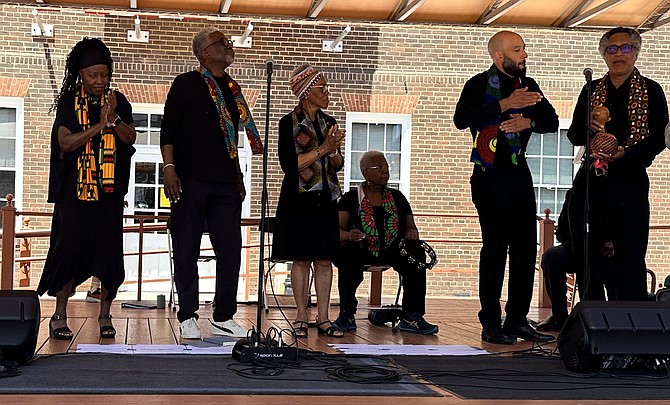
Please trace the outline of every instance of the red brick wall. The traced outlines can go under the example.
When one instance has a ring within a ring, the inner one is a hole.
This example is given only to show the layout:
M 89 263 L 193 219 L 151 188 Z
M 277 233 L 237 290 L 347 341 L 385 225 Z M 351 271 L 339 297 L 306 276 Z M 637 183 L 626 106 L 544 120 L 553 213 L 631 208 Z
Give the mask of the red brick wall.
M 328 111 L 343 124 L 346 111 L 412 113 L 411 205 L 417 213 L 473 213 L 468 182 L 471 166 L 468 160 L 471 139 L 469 133 L 455 129 L 451 118 L 464 81 L 491 65 L 485 42 L 499 29 L 482 27 L 369 23 L 359 21 L 331 22 L 263 18 L 254 20 L 253 48 L 236 48 L 236 62 L 229 70 L 255 105 L 254 114 L 262 134 L 265 126 L 265 61 L 271 58 L 275 60 L 270 118 L 269 173 L 268 183 L 271 211 L 274 211 L 282 176 L 277 160 L 276 135 L 278 120 L 296 104 L 287 84 L 291 70 L 303 62 L 310 62 L 324 71 L 331 85 L 332 101 Z M 47 112 L 62 80 L 64 60 L 71 47 L 83 36 L 99 36 L 110 46 L 115 60 L 114 82 L 133 102 L 160 102 L 175 75 L 193 69 L 197 62 L 190 51 L 190 39 L 199 29 L 214 25 L 230 36 L 241 34 L 249 18 L 215 22 L 143 18 L 142 29 L 150 32 L 150 43 L 126 42 L 127 30 L 132 29 L 132 17 L 46 12 L 41 14 L 44 23 L 55 24 L 55 38 L 34 38 L 30 36 L 31 7 L 20 5 L 0 5 L 3 22 L 0 32 L 0 91 L 25 88 L 25 124 L 23 209 L 34 211 L 51 210 L 45 200 L 48 172 L 48 137 L 53 117 Z M 570 118 L 575 99 L 583 84 L 582 69 L 591 66 L 597 78 L 607 70 L 596 48 L 602 30 L 517 28 L 527 43 L 529 75 L 535 78 L 562 118 Z M 429 274 L 429 294 L 434 296 L 477 295 L 477 266 L 479 245 L 475 243 L 435 243 L 440 263 Z M 643 74 L 659 82 L 667 92 L 670 84 L 666 66 L 670 45 L 667 27 L 643 34 L 644 46 L 637 64 Z M 423 238 L 447 240 L 480 238 L 477 222 L 472 218 L 420 218 L 418 222 Z M 664 209 L 669 203 L 668 156 L 663 152 L 649 171 L 651 179 L 652 224 L 670 223 L 670 217 Z M 665 276 L 670 256 L 665 244 L 668 232 L 652 230 L 648 258 L 649 267 L 656 269 L 660 278 Z M 335 38 L 348 23 L 353 31 L 345 38 L 343 53 L 321 52 L 321 40 Z M 253 157 L 252 215 L 259 215 L 261 159 Z M 37 227 L 49 226 L 49 222 L 36 217 L 31 224 Z M 44 254 L 45 242 L 39 241 L 36 245 Z M 388 283 L 386 294 L 394 291 L 393 283 Z

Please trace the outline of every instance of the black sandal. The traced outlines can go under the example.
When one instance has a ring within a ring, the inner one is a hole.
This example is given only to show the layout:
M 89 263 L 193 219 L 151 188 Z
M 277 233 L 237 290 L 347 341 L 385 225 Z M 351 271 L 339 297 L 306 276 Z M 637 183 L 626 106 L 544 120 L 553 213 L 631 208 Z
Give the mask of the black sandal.
M 304 321 L 294 321 L 293 323 L 292 321 L 294 337 L 298 338 L 304 338 L 308 337 L 308 323 Z
M 67 321 L 67 316 L 53 315 L 49 323 L 49 336 L 54 339 L 61 340 L 73 340 L 73 333 L 68 326 L 66 326 L 54 329 L 52 322 L 55 321 L 63 320 Z
M 334 337 L 339 338 L 344 337 L 344 333 L 338 329 L 334 327 L 333 323 L 329 320 L 319 323 L 317 319 L 317 330 L 319 335 L 325 335 L 329 337 Z M 326 328 L 322 328 L 322 325 L 326 325 L 330 325 Z
M 116 330 L 113 325 L 101 325 L 100 328 L 100 337 L 103 338 L 114 338 L 116 334 Z M 105 316 L 101 315 L 98 319 L 99 321 L 105 319 L 109 319 L 111 323 L 112 316 L 111 315 L 107 315 Z

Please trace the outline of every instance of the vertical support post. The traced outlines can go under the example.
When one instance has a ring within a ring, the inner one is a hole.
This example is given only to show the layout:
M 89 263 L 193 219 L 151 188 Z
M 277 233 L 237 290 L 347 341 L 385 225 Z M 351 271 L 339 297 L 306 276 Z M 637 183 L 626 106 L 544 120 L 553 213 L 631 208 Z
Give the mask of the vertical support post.
M 19 266 L 20 270 L 19 277 L 19 287 L 30 287 L 31 279 L 31 261 L 23 261 L 19 259 Z M 32 239 L 28 237 L 23 237 L 20 242 L 20 246 L 19 255 L 20 258 L 29 257 L 32 255 Z M 28 217 L 24 217 L 22 221 L 22 229 L 30 229 L 29 223 L 32 220 Z
M 540 221 L 539 242 L 539 256 L 540 259 L 545 251 L 554 245 L 555 221 L 549 218 L 551 211 L 548 207 L 545 211 L 545 218 Z M 551 301 L 546 289 L 545 282 L 544 284 L 543 270 L 540 265 L 539 272 L 539 302 L 538 306 L 541 308 L 547 308 L 551 307 Z
M 139 220 L 139 231 L 138 254 L 138 280 L 137 297 L 137 301 L 141 301 L 142 289 L 142 283 L 143 261 L 143 247 L 144 225 L 144 218 L 140 217 Z
M 382 284 L 382 271 L 371 271 L 370 287 L 369 292 L 369 305 L 374 306 L 381 306 Z
M 15 235 L 16 210 L 13 204 L 13 195 L 7 194 L 7 204 L 0 209 L 0 213 L 2 220 L 2 265 L 0 273 L 0 289 L 5 290 L 13 290 L 13 278 L 15 259 L 15 251 L 14 247 Z

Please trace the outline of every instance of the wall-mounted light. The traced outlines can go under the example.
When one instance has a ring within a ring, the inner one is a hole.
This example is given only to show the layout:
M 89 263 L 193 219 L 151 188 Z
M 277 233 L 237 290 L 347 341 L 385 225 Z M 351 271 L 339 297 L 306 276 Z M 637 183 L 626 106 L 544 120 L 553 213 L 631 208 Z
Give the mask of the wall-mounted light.
M 343 48 L 343 44 L 342 42 L 345 37 L 351 32 L 351 27 L 347 25 L 334 41 L 322 40 L 322 51 L 331 52 L 342 52 Z
M 252 39 L 250 35 L 253 29 L 253 25 L 250 21 L 241 36 L 232 36 L 231 38 L 233 42 L 233 47 L 251 48 L 252 44 Z
M 40 17 L 37 9 L 33 9 L 32 12 L 33 18 L 33 22 L 31 25 L 31 35 L 41 37 L 53 37 L 54 30 L 54 26 L 51 24 L 43 24 Z
M 142 31 L 140 25 L 140 19 L 137 15 L 134 20 L 134 30 L 127 30 L 127 40 L 130 42 L 136 42 L 149 43 L 149 31 Z

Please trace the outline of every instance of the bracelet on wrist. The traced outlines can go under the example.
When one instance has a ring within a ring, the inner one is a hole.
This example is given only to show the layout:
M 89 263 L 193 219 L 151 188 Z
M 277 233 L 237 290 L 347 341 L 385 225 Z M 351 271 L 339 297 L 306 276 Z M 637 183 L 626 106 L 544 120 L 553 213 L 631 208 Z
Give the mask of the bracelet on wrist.
M 166 168 L 170 167 L 173 167 L 174 169 L 175 165 L 171 163 L 166 163 L 168 164 L 164 164 L 163 167 L 163 172 Z
M 321 158 L 322 155 L 320 151 L 319 147 L 317 147 L 315 148 L 317 155 L 318 156 L 316 157 Z

